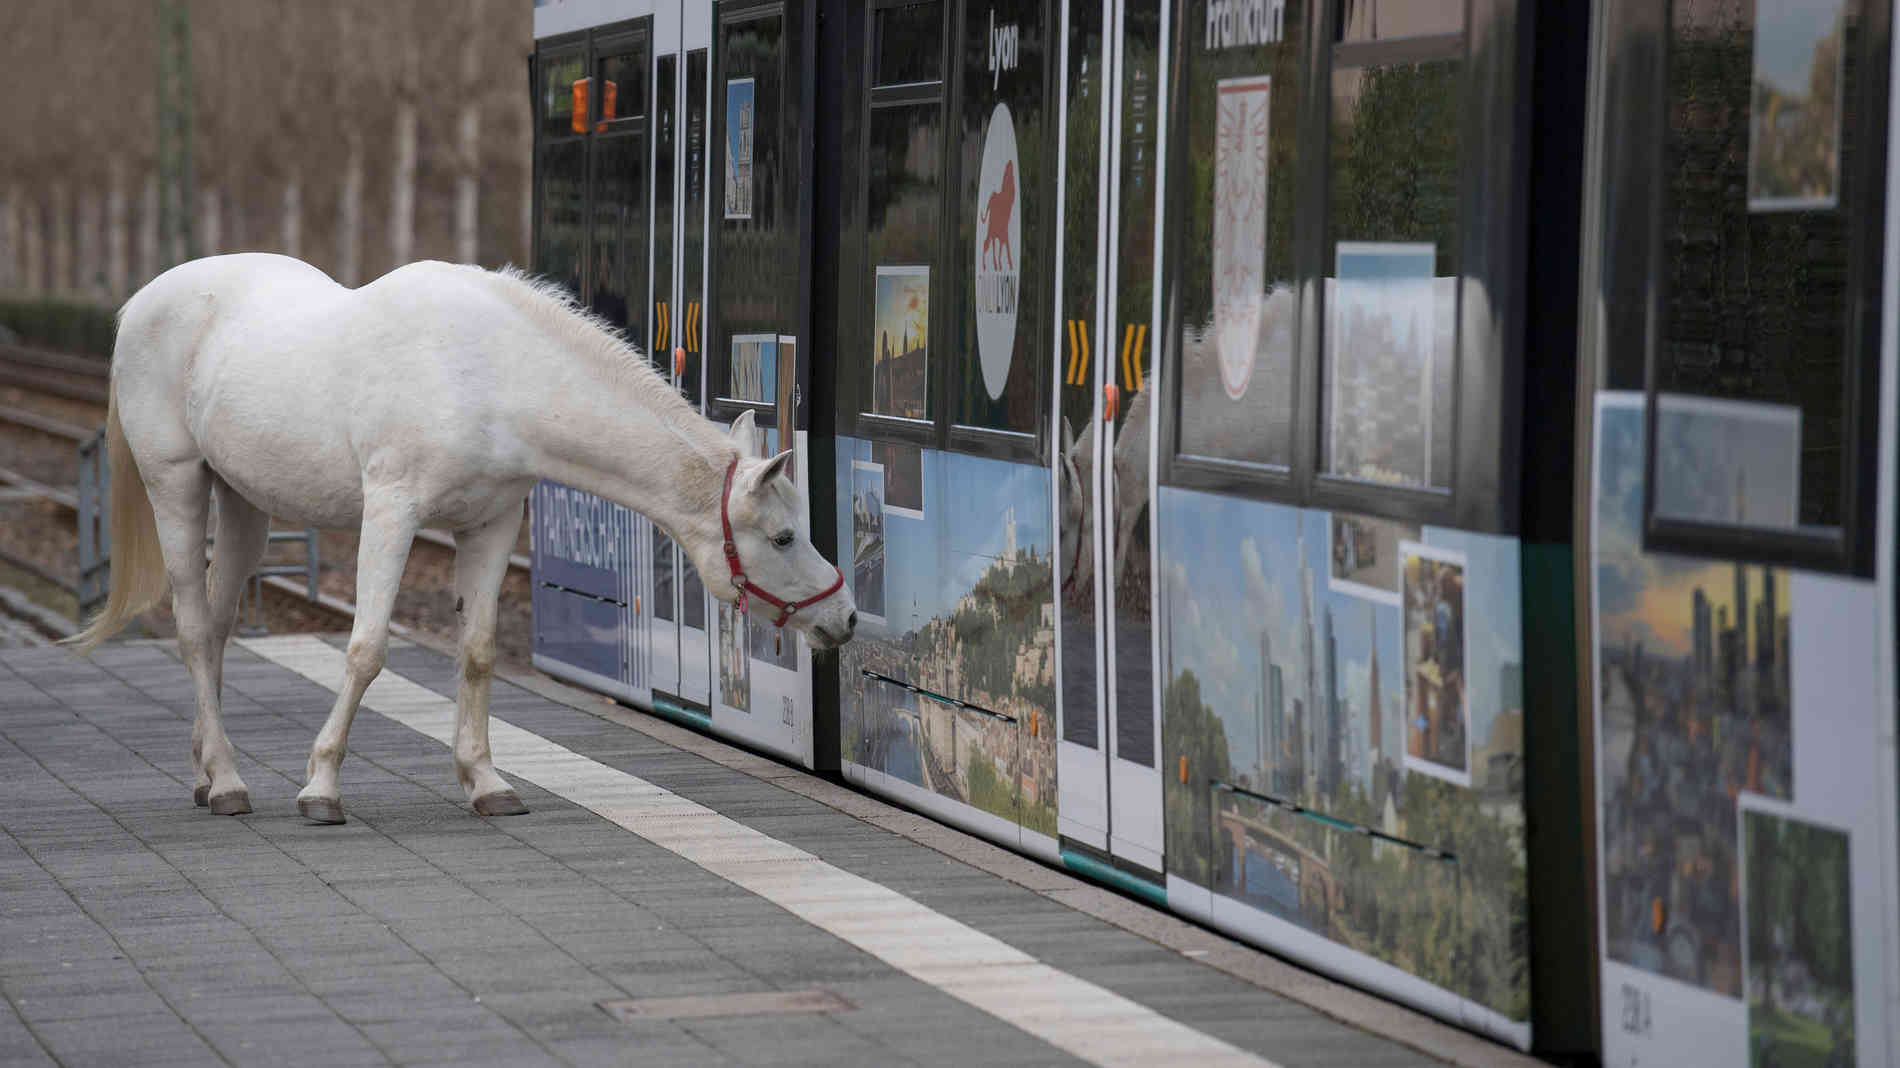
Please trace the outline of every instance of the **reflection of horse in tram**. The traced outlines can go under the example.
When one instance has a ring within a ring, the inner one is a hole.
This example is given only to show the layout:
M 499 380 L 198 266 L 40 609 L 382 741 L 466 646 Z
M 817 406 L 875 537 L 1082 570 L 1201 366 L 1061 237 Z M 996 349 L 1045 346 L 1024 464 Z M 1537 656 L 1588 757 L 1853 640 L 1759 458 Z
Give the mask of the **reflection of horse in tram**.
M 1063 570 L 1060 581 L 1062 589 L 1085 590 L 1093 575 L 1093 509 L 1088 506 L 1099 420 L 1092 422 L 1079 442 L 1066 418 L 1062 422 L 1060 526 Z M 1148 447 L 1152 390 L 1145 389 L 1135 395 L 1117 435 L 1113 456 L 1112 506 L 1116 513 L 1113 578 L 1118 584 L 1128 578 L 1129 547 L 1137 524 L 1146 513 L 1150 497 Z
M 1234 862 L 1231 888 L 1242 898 L 1264 903 L 1268 910 L 1318 933 L 1331 935 L 1333 915 L 1345 909 L 1344 895 L 1332 873 L 1329 862 L 1264 820 L 1250 818 L 1235 810 L 1220 812 L 1221 830 L 1231 839 Z M 1248 859 L 1260 857 L 1266 864 L 1251 866 L 1257 876 L 1265 875 L 1265 885 L 1250 885 Z
M 1275 417 L 1271 390 L 1285 388 L 1272 371 L 1266 380 L 1251 383 L 1245 402 L 1232 400 L 1221 388 L 1215 348 L 1210 342 L 1204 349 L 1191 340 L 1183 349 L 1189 379 L 1183 382 L 1183 419 L 1191 409 L 1202 443 L 1197 450 L 1213 455 L 1237 456 L 1246 454 L 1241 443 L 1256 439 Z M 1092 577 L 1093 510 L 1089 505 L 1099 421 L 1099 413 L 1078 439 L 1066 417 L 1062 421 L 1060 525 L 1061 588 L 1085 591 Z M 1149 453 L 1152 387 L 1135 391 L 1116 434 L 1111 504 L 1116 516 L 1114 580 L 1118 585 L 1130 581 L 1128 548 L 1150 502 Z M 1297 300 L 1291 285 L 1278 284 L 1264 297 L 1259 316 L 1254 358 L 1281 345 L 1289 355 Z M 1195 356 L 1203 351 L 1207 362 L 1197 368 Z M 1192 406 L 1186 398 L 1198 390 Z

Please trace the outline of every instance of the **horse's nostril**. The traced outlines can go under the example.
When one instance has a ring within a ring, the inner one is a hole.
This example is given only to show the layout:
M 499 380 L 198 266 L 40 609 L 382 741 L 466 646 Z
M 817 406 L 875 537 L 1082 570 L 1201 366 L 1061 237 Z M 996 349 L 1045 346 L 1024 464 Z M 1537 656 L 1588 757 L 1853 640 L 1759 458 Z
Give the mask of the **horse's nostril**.
M 858 617 L 857 611 L 853 610 L 849 615 L 847 619 L 847 632 L 854 632 Z

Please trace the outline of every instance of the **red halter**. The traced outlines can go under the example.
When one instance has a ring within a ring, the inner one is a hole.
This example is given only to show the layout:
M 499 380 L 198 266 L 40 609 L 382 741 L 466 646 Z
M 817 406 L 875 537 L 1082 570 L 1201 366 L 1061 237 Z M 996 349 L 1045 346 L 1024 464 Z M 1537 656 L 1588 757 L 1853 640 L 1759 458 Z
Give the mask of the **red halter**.
M 733 584 L 739 591 L 738 606 L 742 611 L 746 610 L 747 594 L 753 595 L 779 609 L 779 614 L 773 625 L 782 628 L 795 612 L 828 598 L 842 588 L 844 582 L 841 570 L 834 565 L 836 580 L 819 594 L 792 603 L 782 600 L 754 584 L 745 575 L 738 554 L 729 518 L 729 502 L 733 479 L 739 458 L 735 456 L 726 470 L 721 505 L 721 516 L 725 556 L 733 577 Z

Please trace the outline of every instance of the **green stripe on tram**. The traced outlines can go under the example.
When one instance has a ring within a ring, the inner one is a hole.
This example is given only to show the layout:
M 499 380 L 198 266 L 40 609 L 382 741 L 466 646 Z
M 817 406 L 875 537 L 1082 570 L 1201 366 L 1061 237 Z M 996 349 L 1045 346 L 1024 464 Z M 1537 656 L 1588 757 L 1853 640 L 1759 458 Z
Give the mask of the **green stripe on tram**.
M 667 718 L 698 729 L 711 730 L 713 725 L 710 716 L 707 712 L 687 707 L 657 693 L 653 697 L 653 712 Z
M 1167 907 L 1167 895 L 1163 886 L 1131 874 L 1091 856 L 1072 850 L 1062 850 L 1060 856 L 1066 866 L 1090 878 L 1145 899 L 1160 907 Z

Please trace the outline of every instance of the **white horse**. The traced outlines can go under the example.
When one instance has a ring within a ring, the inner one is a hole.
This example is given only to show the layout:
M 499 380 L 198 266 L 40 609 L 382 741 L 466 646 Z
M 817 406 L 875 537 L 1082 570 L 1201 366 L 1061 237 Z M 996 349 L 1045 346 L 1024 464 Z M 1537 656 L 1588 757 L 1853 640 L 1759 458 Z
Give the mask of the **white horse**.
M 114 354 L 107 430 L 112 470 L 112 579 L 107 607 L 74 642 L 87 652 L 172 589 L 181 653 L 199 693 L 193 733 L 194 801 L 224 815 L 251 811 L 219 713 L 222 666 L 242 587 L 264 552 L 271 515 L 301 526 L 360 528 L 356 618 L 347 650 L 347 680 L 313 746 L 298 810 L 317 823 L 344 822 L 337 777 L 357 703 L 385 662 L 391 610 L 412 540 L 423 527 L 453 532 L 461 635 L 454 766 L 476 813 L 499 816 L 527 811 L 490 759 L 487 725 L 499 589 L 534 481 L 552 478 L 638 510 L 672 535 L 722 602 L 752 595 L 800 609 L 779 614 L 822 650 L 850 640 L 857 614 L 839 573 L 810 543 L 804 494 L 783 476 L 791 452 L 760 458 L 750 411 L 726 434 L 698 414 L 601 321 L 576 308 L 557 287 L 511 272 L 429 262 L 407 265 L 358 290 L 345 289 L 308 264 L 278 255 L 244 254 L 202 259 L 173 268 L 137 292 L 122 310 Z M 207 515 L 212 492 L 218 499 L 215 547 L 206 582 Z

